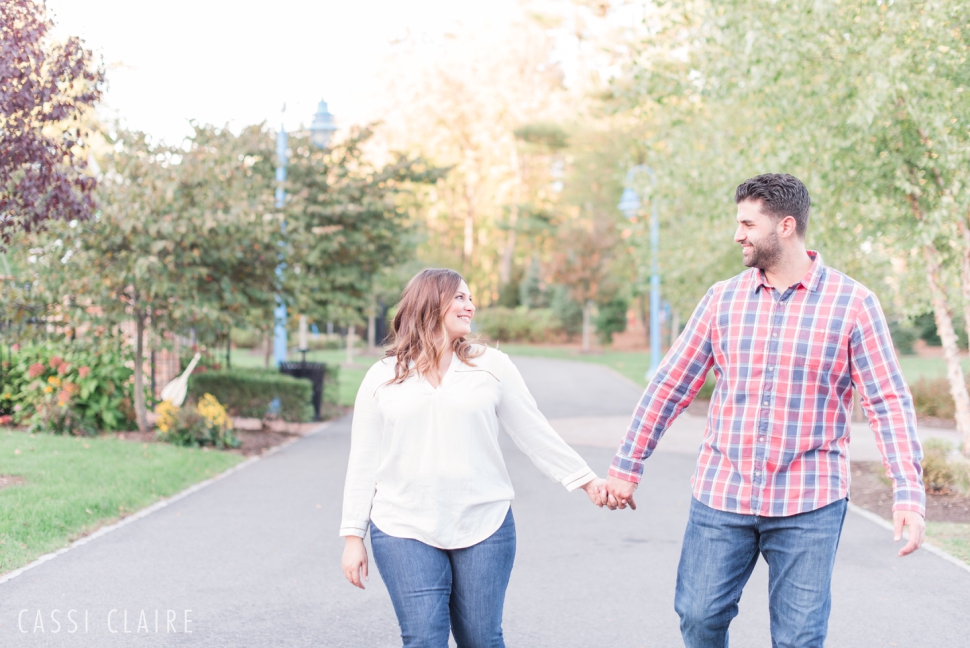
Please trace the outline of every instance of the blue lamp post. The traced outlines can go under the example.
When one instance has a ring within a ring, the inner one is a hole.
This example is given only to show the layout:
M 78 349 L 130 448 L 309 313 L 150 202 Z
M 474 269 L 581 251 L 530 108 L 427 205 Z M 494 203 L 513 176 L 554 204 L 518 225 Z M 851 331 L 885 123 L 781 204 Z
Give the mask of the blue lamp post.
M 274 341 L 273 350 L 275 363 L 279 366 L 286 361 L 288 355 L 286 322 L 287 318 L 287 309 L 281 295 L 277 294 L 276 299 L 277 305 L 275 310 Z M 277 146 L 276 153 L 277 157 L 275 203 L 276 209 L 283 210 L 285 203 L 285 188 L 287 160 L 287 144 L 288 140 L 284 125 L 281 121 L 281 126 L 277 138 Z M 279 257 L 279 262 L 276 268 L 276 274 L 279 282 L 282 283 L 285 265 L 282 252 Z M 281 220 L 281 232 L 285 233 L 285 220 Z M 282 111 L 285 112 L 285 103 Z
M 309 130 L 312 143 L 319 148 L 327 148 L 333 133 L 337 128 L 325 101 L 320 101 Z M 281 296 L 277 295 L 276 300 L 274 336 L 274 360 L 278 366 L 286 361 L 288 354 L 287 331 L 286 327 L 287 317 L 287 308 Z M 286 201 L 285 189 L 287 158 L 287 144 L 288 140 L 285 127 L 282 123 L 277 138 L 277 158 L 275 203 L 276 209 L 283 210 Z M 282 284 L 285 265 L 281 255 L 276 270 L 277 277 Z M 284 219 L 281 223 L 281 229 L 285 234 L 286 224 Z
M 660 281 L 658 256 L 659 252 L 659 223 L 656 197 L 651 196 L 650 204 L 651 208 L 650 233 L 651 251 L 650 334 L 650 365 L 645 377 L 648 381 L 654 376 L 658 369 L 661 356 L 660 318 L 661 308 Z M 617 208 L 630 220 L 637 216 L 641 206 L 641 200 L 637 193 L 631 186 L 636 175 L 640 172 L 645 172 L 650 176 L 651 184 L 655 184 L 655 175 L 652 169 L 641 165 L 637 165 L 628 171 L 624 190 Z

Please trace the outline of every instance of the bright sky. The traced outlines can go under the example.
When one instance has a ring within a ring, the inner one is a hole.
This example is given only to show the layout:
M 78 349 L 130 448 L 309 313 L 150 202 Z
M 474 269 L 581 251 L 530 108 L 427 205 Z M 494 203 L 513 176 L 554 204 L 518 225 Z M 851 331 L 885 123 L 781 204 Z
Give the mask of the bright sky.
M 515 0 L 265 0 L 167 0 L 161 3 L 126 0 L 47 0 L 48 11 L 55 23 L 55 36 L 75 35 L 84 39 L 87 46 L 103 57 L 108 70 L 108 91 L 102 104 L 105 117 L 118 117 L 126 127 L 143 130 L 174 144 L 190 131 L 187 120 L 238 127 L 267 120 L 274 128 L 279 123 L 281 106 L 286 102 L 285 122 L 288 130 L 310 122 L 319 101 L 324 98 L 342 126 L 376 118 L 383 108 L 377 74 L 392 40 L 407 34 L 440 34 L 456 24 L 481 25 L 506 19 L 516 6 Z

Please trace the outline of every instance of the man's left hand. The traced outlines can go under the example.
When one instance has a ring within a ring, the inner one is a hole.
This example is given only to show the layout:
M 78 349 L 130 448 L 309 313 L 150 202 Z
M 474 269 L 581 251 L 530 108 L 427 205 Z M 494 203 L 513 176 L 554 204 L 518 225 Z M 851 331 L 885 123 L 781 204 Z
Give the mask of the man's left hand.
M 898 541 L 902 538 L 904 526 L 909 528 L 909 536 L 907 544 L 899 551 L 898 556 L 902 557 L 910 554 L 917 550 L 923 543 L 925 535 L 925 524 L 924 517 L 918 513 L 913 511 L 895 511 L 893 514 L 894 532 L 894 541 Z

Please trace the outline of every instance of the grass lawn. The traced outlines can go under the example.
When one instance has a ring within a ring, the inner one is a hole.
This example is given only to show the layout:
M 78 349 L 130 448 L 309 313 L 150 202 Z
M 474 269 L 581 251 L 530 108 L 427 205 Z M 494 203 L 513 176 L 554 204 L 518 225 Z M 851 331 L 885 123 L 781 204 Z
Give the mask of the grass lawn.
M 926 538 L 933 544 L 970 565 L 970 524 L 966 523 L 936 522 L 927 522 L 926 527 Z
M 23 477 L 24 483 L 0 488 L 0 573 L 11 571 L 100 527 L 174 494 L 195 483 L 214 476 L 241 461 L 241 455 L 185 448 L 159 443 L 147 444 L 107 437 L 87 438 L 47 435 L 0 429 L 0 474 Z

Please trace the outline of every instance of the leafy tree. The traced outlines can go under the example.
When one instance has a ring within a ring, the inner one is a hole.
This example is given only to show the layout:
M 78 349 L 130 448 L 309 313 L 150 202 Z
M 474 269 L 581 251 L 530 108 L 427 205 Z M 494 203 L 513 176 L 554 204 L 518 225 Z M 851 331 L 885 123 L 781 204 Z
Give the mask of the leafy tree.
M 290 138 L 292 153 L 288 167 L 288 193 L 292 196 L 286 207 L 286 235 L 284 284 L 288 304 L 298 312 L 305 313 L 318 321 L 335 321 L 356 326 L 364 320 L 364 311 L 370 307 L 377 274 L 411 259 L 417 246 L 412 215 L 416 208 L 414 188 L 422 184 L 432 184 L 443 176 L 445 170 L 433 168 L 419 158 L 399 155 L 383 166 L 375 166 L 365 155 L 365 144 L 373 135 L 373 130 L 367 128 L 354 132 L 347 140 L 328 150 L 316 149 L 307 137 L 298 134 Z
M 87 319 L 112 328 L 133 320 L 135 345 L 134 398 L 139 429 L 147 429 L 143 371 L 145 332 L 149 324 L 156 333 L 227 330 L 234 317 L 245 317 L 251 310 L 265 310 L 275 285 L 275 269 L 278 253 L 278 227 L 272 214 L 265 212 L 269 185 L 254 168 L 268 154 L 261 142 L 270 138 L 258 128 L 246 130 L 240 138 L 213 128 L 197 128 L 194 138 L 179 150 L 153 143 L 141 133 L 119 133 L 112 152 L 101 164 L 107 170 L 98 195 L 103 208 L 92 221 L 53 229 L 37 255 L 37 282 L 45 291 L 54 311 L 63 311 L 64 302 L 75 306 L 67 316 L 72 322 Z
M 32 0 L 4 0 L 0 5 L 0 157 L 0 239 L 8 245 L 14 232 L 43 229 L 49 220 L 86 220 L 94 209 L 92 194 L 96 183 L 85 171 L 86 134 L 80 118 L 101 96 L 105 72 L 93 64 L 93 57 L 79 39 L 72 37 L 61 43 L 52 43 L 47 33 L 53 24 L 47 19 L 43 3 Z

